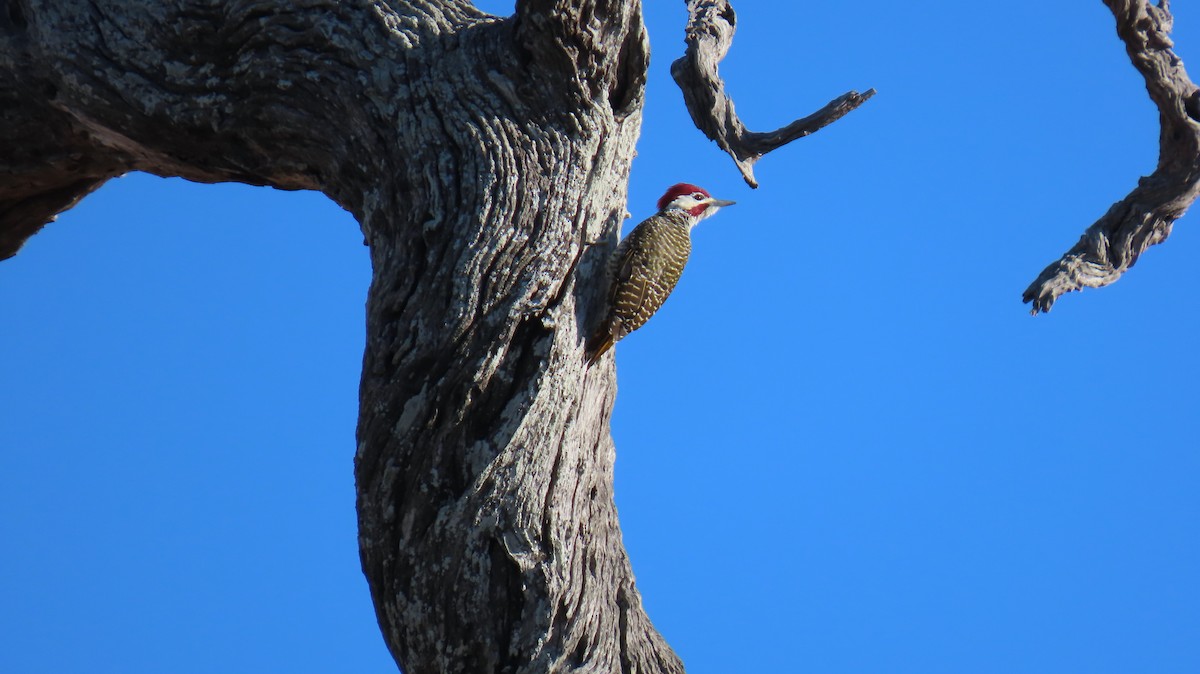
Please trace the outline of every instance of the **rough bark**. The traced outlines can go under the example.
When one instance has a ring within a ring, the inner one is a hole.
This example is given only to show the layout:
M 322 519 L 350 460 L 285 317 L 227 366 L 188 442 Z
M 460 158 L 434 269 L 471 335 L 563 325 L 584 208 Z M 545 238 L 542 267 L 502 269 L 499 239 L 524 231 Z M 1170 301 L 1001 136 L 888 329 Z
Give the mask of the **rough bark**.
M 1096 222 L 1087 229 L 1077 244 L 1044 270 L 1023 294 L 1023 302 L 1032 304 L 1031 313 L 1048 312 L 1060 295 L 1087 287 L 1102 287 L 1118 280 L 1148 247 L 1166 240 L 1175 221 L 1182 217 L 1200 193 L 1200 94 L 1186 72 L 1169 36 L 1173 21 L 1167 0 L 1154 5 L 1147 0 L 1104 0 L 1116 19 L 1117 32 L 1134 66 L 1145 79 L 1148 93 L 1160 112 L 1159 158 L 1156 170 L 1149 176 L 1141 178 L 1128 196 L 1116 203 Z
M 766 154 L 794 140 L 810 135 L 841 118 L 862 104 L 876 93 L 873 88 L 861 93 L 850 91 L 836 98 L 816 112 L 772 132 L 754 132 L 747 129 L 737 114 L 732 100 L 726 92 L 717 67 L 730 48 L 736 27 L 736 15 L 728 0 L 687 0 L 689 19 L 686 32 L 687 49 L 684 55 L 672 64 L 671 74 L 683 92 L 686 105 L 697 127 L 733 159 L 747 184 L 753 188 L 759 187 L 753 173 L 753 165 Z
M 620 534 L 612 492 L 614 451 L 608 425 L 616 386 L 612 367 L 585 367 L 581 342 L 603 298 L 603 263 L 625 212 L 625 187 L 640 123 L 648 55 L 640 3 L 620 0 L 521 0 L 508 20 L 485 15 L 463 0 L 0 0 L 0 258 L 9 257 L 39 228 L 112 177 L 133 170 L 203 182 L 233 181 L 324 192 L 359 221 L 372 261 L 355 467 L 362 561 L 386 643 L 408 674 L 463 672 L 683 672 L 682 665 L 643 612 Z M 736 131 L 723 148 L 750 148 L 738 160 L 744 171 L 761 155 L 803 133 L 751 134 L 739 125 L 727 96 L 718 92 Z M 687 98 L 714 80 L 716 59 L 705 82 L 680 81 Z M 825 111 L 812 131 L 845 113 Z
M 48 220 L 114 175 L 134 170 L 204 182 L 227 181 L 322 191 L 355 215 L 370 246 L 374 275 L 369 294 L 356 471 L 362 559 L 386 642 L 406 672 L 683 671 L 679 661 L 645 616 L 622 543 L 612 493 L 613 448 L 608 426 L 615 383 L 612 368 L 584 368 L 580 343 L 604 253 L 623 218 L 625 186 L 639 126 L 648 51 L 638 2 L 524 0 L 505 21 L 456 1 L 131 0 L 98 4 L 81 0 L 8 0 L 0 14 L 0 252 L 9 257 Z

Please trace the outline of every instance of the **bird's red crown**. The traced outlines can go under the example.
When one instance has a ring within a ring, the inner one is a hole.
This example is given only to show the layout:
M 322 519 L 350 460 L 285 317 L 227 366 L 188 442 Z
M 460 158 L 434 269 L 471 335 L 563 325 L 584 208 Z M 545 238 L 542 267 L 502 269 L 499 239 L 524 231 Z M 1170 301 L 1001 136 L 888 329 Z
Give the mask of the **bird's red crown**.
M 660 211 L 664 209 L 678 197 L 686 195 L 703 195 L 696 200 L 711 198 L 711 195 L 704 189 L 695 185 L 684 183 L 678 183 L 669 188 L 663 196 L 659 199 L 657 206 Z

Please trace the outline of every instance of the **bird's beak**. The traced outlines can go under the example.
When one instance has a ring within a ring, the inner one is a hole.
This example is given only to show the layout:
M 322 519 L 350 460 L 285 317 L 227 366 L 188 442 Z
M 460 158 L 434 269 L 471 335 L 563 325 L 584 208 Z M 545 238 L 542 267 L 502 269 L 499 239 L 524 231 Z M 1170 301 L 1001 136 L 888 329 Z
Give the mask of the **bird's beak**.
M 735 201 L 723 200 L 712 198 L 714 199 L 710 199 L 708 203 L 710 207 L 714 207 L 718 208 L 734 205 L 737 203 Z

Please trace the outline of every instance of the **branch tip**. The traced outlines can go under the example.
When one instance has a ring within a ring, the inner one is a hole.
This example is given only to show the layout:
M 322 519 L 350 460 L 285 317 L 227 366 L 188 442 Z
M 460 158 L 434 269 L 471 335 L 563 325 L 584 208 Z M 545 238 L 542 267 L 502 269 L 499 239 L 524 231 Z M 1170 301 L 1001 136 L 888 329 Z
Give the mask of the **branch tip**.
M 718 64 L 724 57 L 732 42 L 736 19 L 728 0 L 688 0 L 689 19 L 686 31 L 687 48 L 684 55 L 672 64 L 671 73 L 682 92 L 688 109 L 696 126 L 732 158 L 747 184 L 753 188 L 759 187 L 751 167 L 764 155 L 792 141 L 814 133 L 844 116 L 875 95 L 875 88 L 862 93 L 851 91 L 835 99 L 818 111 L 772 132 L 755 132 L 748 130 L 735 112 L 733 103 L 718 72 Z
M 1124 43 L 1132 64 L 1144 78 L 1151 99 L 1159 109 L 1161 126 L 1159 158 L 1155 172 L 1140 179 L 1132 191 L 1086 230 L 1078 242 L 1058 260 L 1047 266 L 1023 294 L 1023 302 L 1032 304 L 1032 314 L 1048 312 L 1058 297 L 1069 292 L 1108 285 L 1118 280 L 1148 247 L 1166 240 L 1175 221 L 1184 214 L 1200 193 L 1200 127 L 1194 121 L 1200 111 L 1196 85 L 1190 80 L 1181 60 L 1173 51 L 1169 32 L 1173 22 L 1167 0 L 1161 0 L 1156 7 L 1147 0 L 1104 0 L 1116 19 L 1117 34 Z

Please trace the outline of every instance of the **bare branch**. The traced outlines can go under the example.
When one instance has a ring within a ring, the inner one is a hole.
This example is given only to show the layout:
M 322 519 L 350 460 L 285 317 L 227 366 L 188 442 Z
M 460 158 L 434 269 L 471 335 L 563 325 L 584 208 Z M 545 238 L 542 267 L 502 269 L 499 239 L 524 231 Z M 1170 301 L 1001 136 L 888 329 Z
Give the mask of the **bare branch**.
M 1057 261 L 1048 266 L 1024 292 L 1023 301 L 1032 304 L 1031 313 L 1047 312 L 1060 295 L 1087 287 L 1100 287 L 1115 282 L 1149 246 L 1162 242 L 1169 236 L 1173 223 L 1184 214 L 1200 193 L 1200 94 L 1186 72 L 1182 60 L 1175 54 L 1169 34 L 1173 21 L 1167 0 L 1163 0 L 1156 6 L 1145 0 L 1104 0 L 1116 18 L 1118 36 L 1124 41 L 1132 63 L 1145 79 L 1149 95 L 1160 111 L 1160 153 L 1157 167 L 1153 174 L 1142 178 L 1134 190 L 1085 231 L 1079 242 Z
M 672 76 L 682 90 L 686 104 L 696 126 L 733 158 L 746 182 L 753 188 L 759 186 L 753 175 L 753 165 L 764 155 L 794 140 L 809 135 L 834 122 L 856 108 L 876 93 L 873 88 L 861 93 L 850 91 L 838 97 L 818 111 L 773 132 L 748 131 L 737 115 L 718 72 L 718 64 L 725 56 L 731 44 L 736 25 L 736 14 L 727 0 L 688 0 L 689 20 L 686 32 L 687 49 L 684 56 L 674 62 L 671 68 Z
M 46 102 L 54 87 L 45 83 L 32 84 L 29 77 L 40 65 L 27 48 L 28 42 L 17 37 L 23 16 L 11 7 L 0 20 L 0 261 L 16 254 L 28 238 L 110 178 L 127 171 L 125 158 L 97 145 L 90 137 L 79 131 L 71 118 Z

